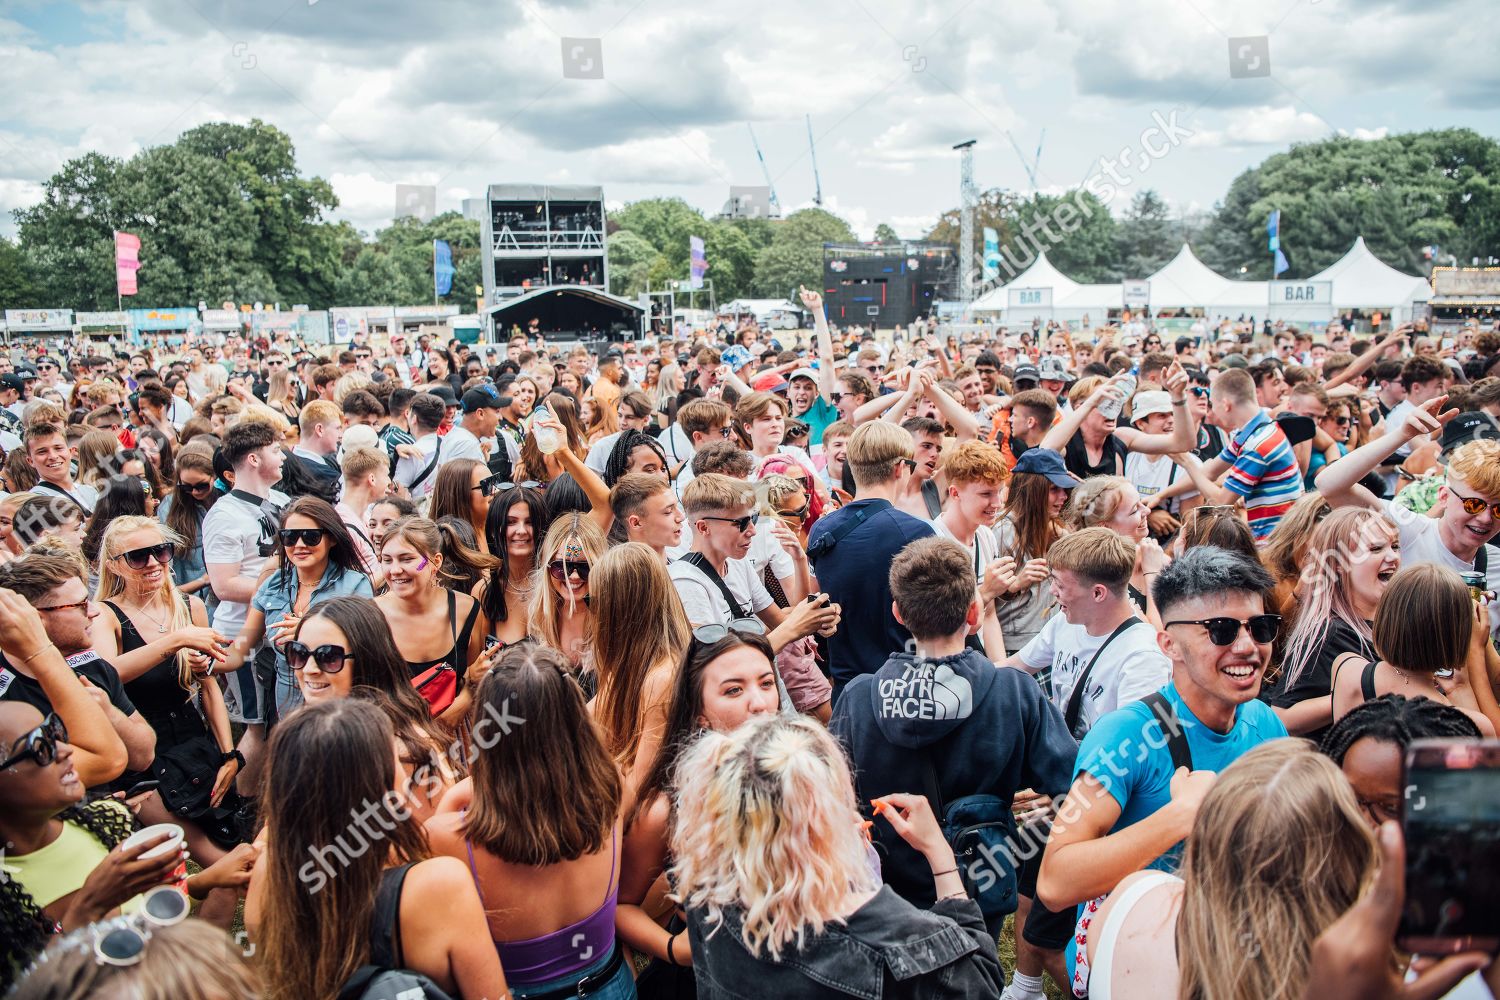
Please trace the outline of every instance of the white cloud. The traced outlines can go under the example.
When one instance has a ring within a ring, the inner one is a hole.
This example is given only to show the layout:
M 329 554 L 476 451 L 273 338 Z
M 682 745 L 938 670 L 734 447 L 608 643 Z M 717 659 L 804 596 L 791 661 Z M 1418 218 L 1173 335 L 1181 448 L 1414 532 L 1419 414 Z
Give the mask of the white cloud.
M 1229 116 L 1224 128 L 1219 130 L 1198 130 L 1184 142 L 1191 147 L 1210 147 L 1281 146 L 1328 137 L 1333 131 L 1327 123 L 1316 115 L 1288 105 L 1279 107 L 1264 106 L 1234 111 Z

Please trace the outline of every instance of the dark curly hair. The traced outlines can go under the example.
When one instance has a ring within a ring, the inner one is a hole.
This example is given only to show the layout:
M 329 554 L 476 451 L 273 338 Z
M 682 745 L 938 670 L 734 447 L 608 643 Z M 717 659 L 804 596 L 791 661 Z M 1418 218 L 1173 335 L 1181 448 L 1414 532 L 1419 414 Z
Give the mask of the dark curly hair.
M 56 929 L 55 923 L 47 918 L 33 899 L 15 879 L 0 879 L 0 939 L 6 942 L 7 957 L 0 960 L 0 995 L 7 994 L 19 973 L 43 950 Z M 80 826 L 110 851 L 135 831 L 135 823 L 130 813 L 111 800 L 101 800 L 69 807 L 56 815 L 57 819 Z
M 1341 766 L 1348 751 L 1356 741 L 1366 737 L 1395 744 L 1404 751 L 1415 739 L 1481 739 L 1482 734 L 1475 722 L 1461 710 L 1424 697 L 1409 698 L 1393 692 L 1355 706 L 1325 733 L 1320 751 Z

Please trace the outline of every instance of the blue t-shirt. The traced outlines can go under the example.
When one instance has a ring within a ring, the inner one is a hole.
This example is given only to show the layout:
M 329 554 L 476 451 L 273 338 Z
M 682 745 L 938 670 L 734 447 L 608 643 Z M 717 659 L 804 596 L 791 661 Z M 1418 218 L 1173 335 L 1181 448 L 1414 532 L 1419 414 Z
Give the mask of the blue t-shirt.
M 1154 814 L 1171 800 L 1169 785 L 1174 772 L 1166 741 L 1148 705 L 1136 701 L 1101 717 L 1084 737 L 1075 765 L 1074 777 L 1087 770 L 1115 799 L 1123 811 L 1110 833 L 1118 832 Z M 1233 727 L 1227 734 L 1219 734 L 1197 720 L 1170 682 L 1159 690 L 1172 706 L 1187 738 L 1194 769 L 1220 772 L 1244 753 L 1263 743 L 1289 734 L 1271 707 L 1256 699 L 1238 706 Z M 1183 845 L 1179 843 L 1147 866 L 1172 873 L 1179 865 Z

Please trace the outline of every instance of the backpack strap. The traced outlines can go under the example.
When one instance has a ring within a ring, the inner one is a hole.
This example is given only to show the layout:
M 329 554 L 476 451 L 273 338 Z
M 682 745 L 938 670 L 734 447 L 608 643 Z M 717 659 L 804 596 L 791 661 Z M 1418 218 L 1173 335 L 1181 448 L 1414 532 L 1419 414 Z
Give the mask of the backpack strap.
M 714 566 L 709 562 L 705 556 L 697 552 L 689 552 L 682 556 L 680 561 L 688 563 L 696 567 L 715 584 L 729 607 L 734 618 L 739 619 L 752 617 L 750 612 L 746 610 L 734 596 Z
M 1141 700 L 1148 706 L 1167 740 L 1167 746 L 1171 759 L 1174 772 L 1179 768 L 1193 769 L 1193 762 L 1191 752 L 1185 733 L 1179 723 L 1174 708 L 1160 691 L 1153 691 Z
M 1134 625 L 1142 622 L 1138 617 L 1133 614 L 1112 631 L 1096 651 L 1077 678 L 1065 710 L 1065 722 L 1069 731 L 1077 736 L 1076 731 L 1081 714 L 1082 699 L 1092 670 L 1107 647 L 1120 635 Z
M 428 478 L 438 464 L 440 457 L 442 442 L 442 438 L 438 437 L 432 458 L 429 463 L 413 481 L 408 488 L 409 490 L 415 488 Z
M 1489 543 L 1483 543 L 1479 547 L 1476 553 L 1474 564 L 1474 570 L 1487 576 Z
M 405 878 L 414 863 L 409 863 L 383 872 L 375 901 L 370 932 L 370 962 L 365 968 L 374 967 L 376 971 L 387 969 L 399 969 L 403 967 L 399 914 L 399 904 Z
M 859 508 L 836 528 L 820 538 L 808 548 L 808 553 L 815 561 L 818 556 L 828 553 L 841 541 L 864 522 L 873 513 L 873 505 L 868 504 Z M 845 466 L 846 473 L 850 467 L 846 461 Z

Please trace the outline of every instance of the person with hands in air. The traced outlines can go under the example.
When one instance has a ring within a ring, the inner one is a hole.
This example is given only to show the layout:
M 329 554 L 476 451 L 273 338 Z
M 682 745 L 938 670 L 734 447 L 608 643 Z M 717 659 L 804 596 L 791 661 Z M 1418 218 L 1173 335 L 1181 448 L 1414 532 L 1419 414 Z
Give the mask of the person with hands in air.
M 1088 902 L 1082 920 L 1125 876 L 1147 867 L 1174 872 L 1198 807 L 1218 772 L 1254 746 L 1287 734 L 1272 708 L 1256 700 L 1280 625 L 1280 616 L 1265 614 L 1264 595 L 1271 585 L 1269 573 L 1247 556 L 1210 546 L 1197 546 L 1176 559 L 1154 580 L 1154 599 L 1164 620 L 1157 642 L 1171 663 L 1172 679 L 1165 687 L 1096 720 L 1080 745 L 1071 789 L 1058 811 L 1038 875 L 1037 896 L 1052 911 Z M 1076 940 L 1068 946 L 1070 972 L 1074 964 Z
M 84 788 L 106 784 L 122 775 L 129 763 L 127 747 L 110 722 L 110 718 L 90 694 L 47 633 L 41 615 L 58 613 L 55 607 L 41 609 L 16 591 L 0 587 L 0 653 L 5 658 L 0 670 L 0 706 L 13 701 L 34 701 L 22 695 L 26 688 L 39 689 L 41 695 L 73 736 L 73 769 Z M 82 580 L 77 580 L 80 599 L 71 611 L 90 606 Z M 5 565 L 8 571 L 14 562 Z
M 821 293 L 799 286 L 799 296 L 803 305 L 814 317 L 813 351 L 807 359 L 799 359 L 788 379 L 788 399 L 792 417 L 809 425 L 808 446 L 821 449 L 824 430 L 840 418 L 839 406 L 840 392 L 835 370 L 834 347 Z
M 886 999 L 997 996 L 1002 976 L 994 943 L 977 904 L 965 894 L 955 859 L 924 797 L 893 792 L 877 804 L 890 826 L 926 860 L 935 900 L 931 910 L 920 909 L 881 885 L 865 836 L 842 751 L 821 725 L 809 719 L 773 717 L 752 721 L 729 733 L 707 732 L 687 750 L 678 771 L 678 815 L 672 838 L 676 892 L 684 902 L 699 1000 L 725 1000 L 745 996 L 748 983 L 757 995 L 828 999 L 874 995 Z
M 1165 386 L 1174 419 L 1168 432 L 1152 433 L 1132 427 L 1116 427 L 1116 421 L 1126 400 L 1125 393 L 1134 380 L 1125 372 L 1093 385 L 1086 379 L 1069 391 L 1075 405 L 1047 433 L 1039 446 L 1063 455 L 1069 472 L 1081 478 L 1102 474 L 1125 475 L 1127 451 L 1156 456 L 1193 450 L 1197 439 L 1197 422 L 1187 403 L 1188 377 L 1181 365 L 1175 362 L 1165 372 Z
M 1326 466 L 1317 476 L 1315 485 L 1333 507 L 1358 506 L 1382 512 L 1398 526 L 1403 566 L 1431 563 L 1462 573 L 1481 573 L 1486 591 L 1500 591 L 1500 553 L 1490 543 L 1500 531 L 1500 442 L 1489 439 L 1470 440 L 1447 455 L 1445 475 L 1434 506 L 1437 516 L 1417 514 L 1395 502 L 1377 498 L 1359 482 L 1407 442 L 1436 435 L 1459 414 L 1456 408 L 1445 409 L 1447 395 L 1435 397 L 1411 409 L 1401 424 L 1387 427 L 1387 433 Z M 1490 635 L 1500 634 L 1500 603 L 1491 601 L 1488 608 Z

